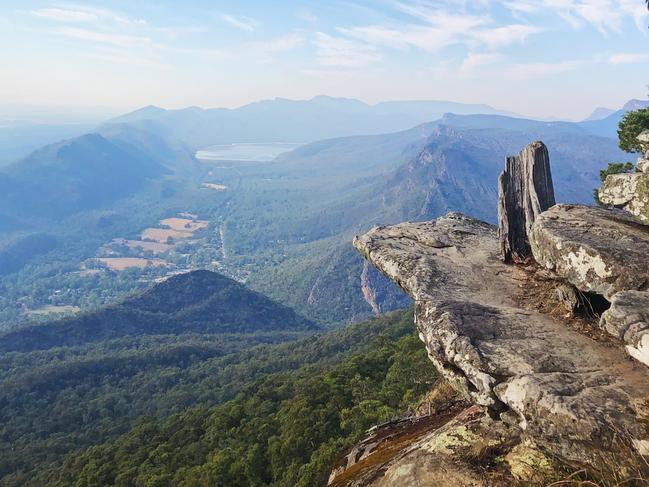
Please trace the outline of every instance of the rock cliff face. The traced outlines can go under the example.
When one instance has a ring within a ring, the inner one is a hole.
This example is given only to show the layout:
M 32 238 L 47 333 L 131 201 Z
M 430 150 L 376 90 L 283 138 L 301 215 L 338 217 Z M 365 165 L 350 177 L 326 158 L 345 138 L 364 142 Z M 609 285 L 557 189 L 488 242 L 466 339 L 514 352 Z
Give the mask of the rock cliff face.
M 426 222 L 377 227 L 354 240 L 354 247 L 415 301 L 416 326 L 430 358 L 465 404 L 474 404 L 440 425 L 429 419 L 430 428 L 367 475 L 350 475 L 354 470 L 364 471 L 362 456 L 353 459 L 331 477 L 333 485 L 447 485 L 451 477 L 454 485 L 510 485 L 515 478 L 538 482 L 562 467 L 584 468 L 601 473 L 610 468 L 623 476 L 646 476 L 649 447 L 649 370 L 643 364 L 649 364 L 649 261 L 649 228 L 619 211 L 558 204 L 545 212 L 532 211 L 529 224 L 506 226 L 501 218 L 501 229 L 457 213 Z M 548 302 L 535 302 L 533 290 L 544 286 L 555 290 L 556 308 L 562 303 L 590 308 L 590 323 L 576 328 L 569 315 L 548 311 Z M 527 241 L 536 262 L 525 266 L 508 265 L 502 261 L 513 248 L 502 243 Z M 477 448 L 496 450 L 503 466 L 488 476 L 489 455 L 468 455 Z M 525 158 L 508 159 L 506 174 L 526 174 Z M 522 177 L 518 194 L 534 195 L 537 178 Z M 607 300 L 612 303 L 599 322 L 591 318 Z M 523 150 L 533 153 L 542 147 L 536 143 Z M 501 184 L 501 201 L 506 198 L 507 184 Z

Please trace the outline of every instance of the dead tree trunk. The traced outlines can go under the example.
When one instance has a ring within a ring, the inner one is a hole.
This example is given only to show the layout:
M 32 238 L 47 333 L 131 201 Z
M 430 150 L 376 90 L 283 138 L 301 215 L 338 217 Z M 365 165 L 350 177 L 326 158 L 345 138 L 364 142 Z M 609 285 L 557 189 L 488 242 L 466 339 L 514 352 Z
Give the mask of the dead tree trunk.
M 528 234 L 534 221 L 538 215 L 555 204 L 554 192 L 547 148 L 542 142 L 538 141 L 528 145 L 516 156 L 506 157 L 505 167 L 498 180 L 499 187 L 498 215 L 501 256 L 504 261 L 521 263 L 527 261 L 531 256 Z

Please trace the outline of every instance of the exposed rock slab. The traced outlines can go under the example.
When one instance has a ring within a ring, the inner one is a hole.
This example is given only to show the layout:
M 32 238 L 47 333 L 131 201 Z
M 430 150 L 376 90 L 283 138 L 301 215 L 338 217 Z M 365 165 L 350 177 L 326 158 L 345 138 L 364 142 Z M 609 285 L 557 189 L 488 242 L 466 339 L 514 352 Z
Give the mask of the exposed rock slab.
M 633 357 L 646 365 L 649 365 L 649 292 L 637 291 L 623 291 L 612 296 L 611 307 L 602 315 L 600 326 L 625 343 L 627 352 Z
M 565 279 L 582 291 L 600 294 L 610 300 L 615 293 L 625 290 L 645 290 L 649 285 L 649 227 L 641 224 L 623 212 L 575 205 L 557 205 L 539 216 L 533 226 L 530 236 L 530 241 L 534 257 L 538 263 Z
M 569 329 L 552 317 L 518 307 L 513 297 L 517 294 L 517 285 L 512 276 L 516 268 L 502 264 L 496 228 L 456 213 L 434 221 L 379 227 L 354 240 L 355 247 L 391 279 L 403 288 L 416 302 L 416 324 L 430 358 L 455 387 L 475 402 L 497 411 L 515 411 L 524 433 L 563 458 L 596 466 L 608 452 L 611 445 L 622 440 L 617 432 L 624 431 L 637 459 L 637 452 L 649 453 L 649 431 L 645 419 L 649 409 L 649 375 L 644 367 L 627 360 L 623 350 L 605 346 Z M 624 461 L 633 461 L 630 453 Z
M 645 172 L 638 172 L 634 173 L 628 173 L 609 175 L 598 191 L 598 197 L 603 204 L 622 208 L 638 218 L 643 222 L 649 222 L 649 174 Z M 639 170 L 646 171 L 649 166 L 649 162 L 645 159 L 640 159 L 637 166 Z
M 525 147 L 517 156 L 507 157 L 505 163 L 505 167 L 498 180 L 499 197 L 498 202 L 498 215 L 499 237 L 503 261 L 508 262 L 523 262 L 531 257 L 531 252 L 528 237 L 529 232 L 534 221 L 538 215 L 555 204 L 555 199 L 547 147 L 541 141 L 536 141 Z
M 491 418 L 478 406 L 465 407 L 459 410 L 452 408 L 437 415 L 392 423 L 373 428 L 364 439 L 349 454 L 358 455 L 358 448 L 363 452 L 356 462 L 342 466 L 331 475 L 329 482 L 330 487 L 405 486 L 418 485 L 447 487 L 451 486 L 510 486 L 515 480 L 509 472 L 508 465 L 500 465 L 486 474 L 487 467 L 477 464 L 476 455 L 485 455 L 483 459 L 488 464 L 495 456 L 511 451 L 519 442 L 517 429 Z M 513 458 L 515 468 L 520 471 L 520 464 Z M 421 426 L 429 428 L 422 431 Z

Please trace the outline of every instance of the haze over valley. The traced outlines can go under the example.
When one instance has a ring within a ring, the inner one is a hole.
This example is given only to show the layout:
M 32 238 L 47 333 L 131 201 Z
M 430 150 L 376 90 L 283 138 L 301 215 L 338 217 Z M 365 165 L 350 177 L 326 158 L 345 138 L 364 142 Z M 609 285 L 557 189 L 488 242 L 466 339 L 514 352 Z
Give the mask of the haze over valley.
M 649 4 L 643 0 L 484 0 L 353 0 L 133 2 L 98 0 L 76 4 L 10 0 L 0 7 L 3 73 L 0 77 L 0 487 L 352 486 L 475 485 L 645 485 L 649 482 L 647 417 L 649 312 L 647 252 L 649 248 L 649 99 L 646 92 Z

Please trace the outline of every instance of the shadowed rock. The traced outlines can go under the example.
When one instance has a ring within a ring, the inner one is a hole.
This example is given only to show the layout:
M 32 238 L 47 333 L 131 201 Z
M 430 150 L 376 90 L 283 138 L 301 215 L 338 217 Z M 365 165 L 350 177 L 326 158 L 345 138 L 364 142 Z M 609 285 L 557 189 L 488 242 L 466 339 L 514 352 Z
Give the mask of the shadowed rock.
M 531 252 L 528 237 L 532 224 L 538 215 L 555 204 L 554 192 L 547 148 L 542 142 L 536 141 L 523 149 L 518 155 L 506 158 L 505 167 L 498 180 L 499 191 L 498 208 L 499 237 L 502 257 L 505 262 L 524 262 L 530 258 Z
M 557 205 L 539 216 L 533 226 L 530 236 L 530 241 L 533 254 L 538 263 L 565 279 L 582 291 L 600 294 L 610 300 L 615 293 L 625 290 L 644 290 L 649 284 L 649 226 L 642 225 L 623 212 L 576 205 Z
M 633 357 L 644 364 L 649 366 L 649 292 L 635 291 L 622 291 L 612 297 L 610 309 L 603 314 L 599 324 L 602 328 L 625 343 L 627 352 Z
M 640 157 L 637 161 L 636 166 L 636 172 L 608 175 L 602 186 L 598 189 L 598 198 L 604 205 L 613 206 L 624 209 L 636 217 L 644 223 L 649 223 L 649 131 L 644 131 L 637 138 L 645 152 L 644 157 Z
M 454 387 L 476 403 L 506 415 L 515 412 L 523 433 L 561 458 L 597 467 L 610 452 L 611 445 L 623 452 L 620 441 L 626 439 L 633 452 L 624 455 L 623 462 L 639 462 L 638 453 L 649 454 L 649 431 L 645 419 L 648 411 L 649 377 L 644 367 L 627 360 L 623 350 L 601 344 L 567 328 L 561 320 L 520 307 L 515 297 L 519 290 L 514 275 L 523 271 L 502 262 L 496 227 L 455 213 L 434 221 L 378 227 L 354 240 L 355 247 L 380 270 L 401 287 L 416 301 L 415 318 L 420 337 L 425 344 L 429 357 Z

